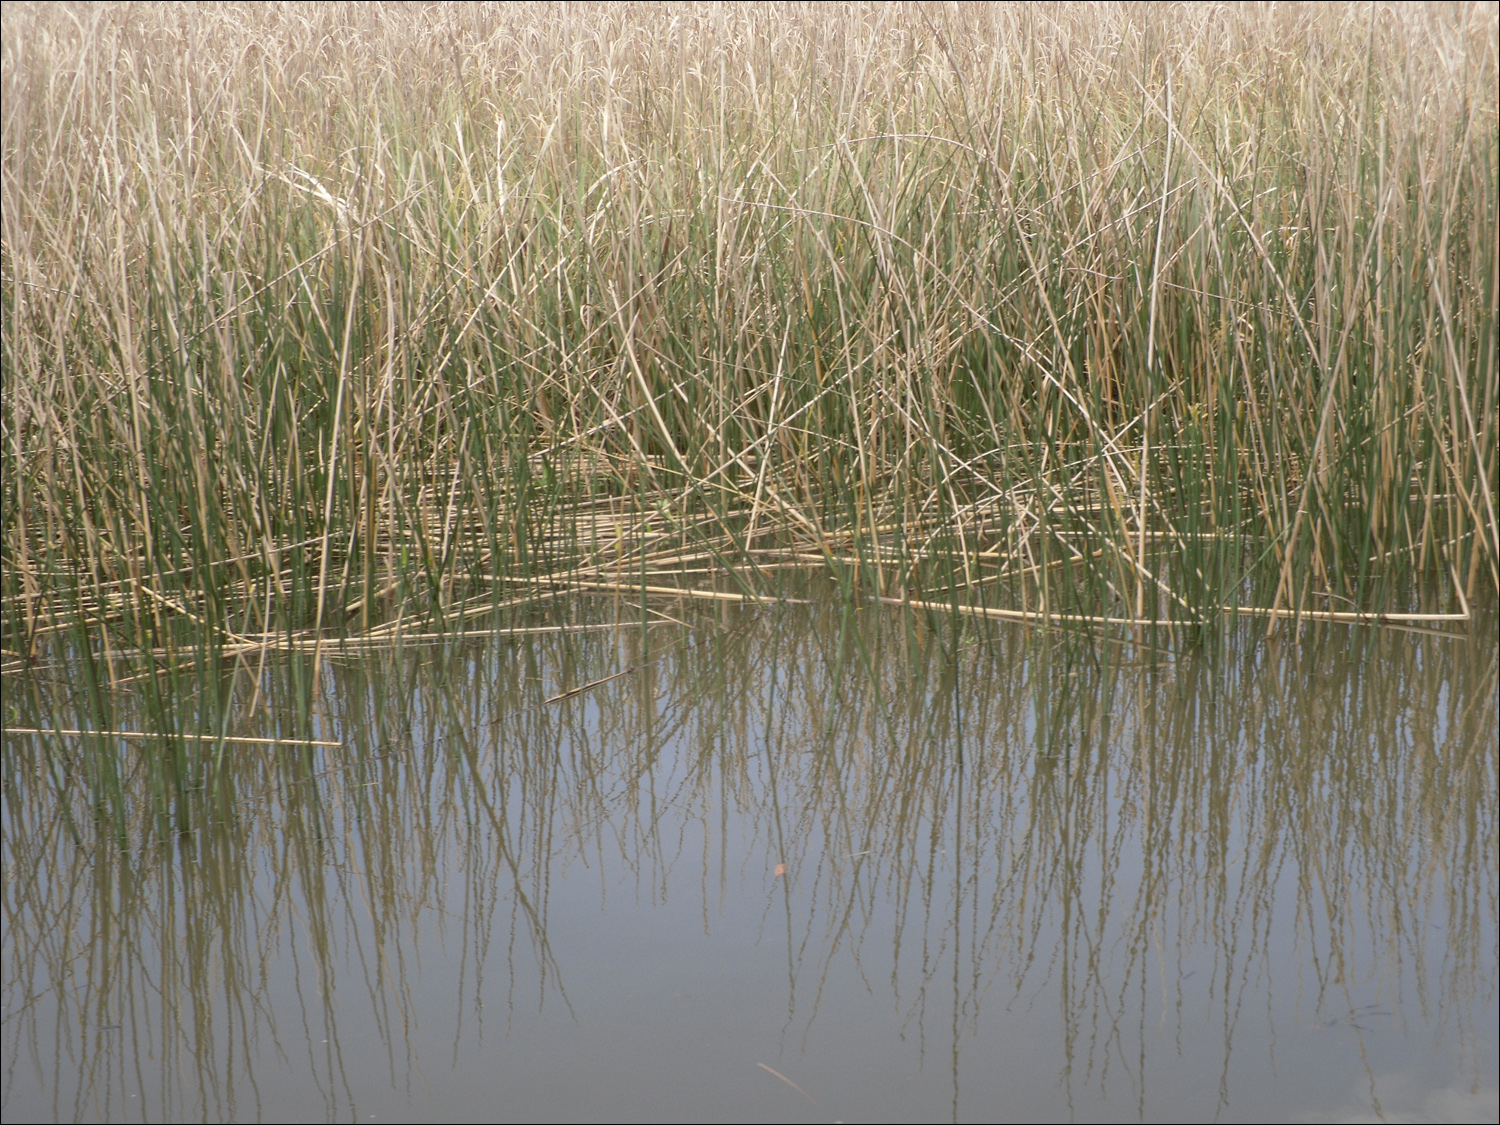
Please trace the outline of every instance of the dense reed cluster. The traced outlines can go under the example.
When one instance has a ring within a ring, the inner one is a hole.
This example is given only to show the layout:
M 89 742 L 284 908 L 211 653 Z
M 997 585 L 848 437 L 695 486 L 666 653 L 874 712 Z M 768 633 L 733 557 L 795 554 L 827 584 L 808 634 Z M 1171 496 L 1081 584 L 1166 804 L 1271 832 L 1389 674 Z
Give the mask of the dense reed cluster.
M 567 590 L 692 588 L 705 597 L 766 597 L 789 566 L 827 571 L 847 594 L 1047 618 L 1077 616 L 1213 626 L 1229 610 L 1325 615 L 1406 611 L 1418 578 L 1455 612 L 1500 583 L 1497 471 L 1497 20 L 1494 6 L 611 6 L 6 6 L 3 29 L 1 587 L 5 652 L 23 655 L 51 630 L 78 629 L 103 651 L 236 650 L 354 630 L 440 629 Z

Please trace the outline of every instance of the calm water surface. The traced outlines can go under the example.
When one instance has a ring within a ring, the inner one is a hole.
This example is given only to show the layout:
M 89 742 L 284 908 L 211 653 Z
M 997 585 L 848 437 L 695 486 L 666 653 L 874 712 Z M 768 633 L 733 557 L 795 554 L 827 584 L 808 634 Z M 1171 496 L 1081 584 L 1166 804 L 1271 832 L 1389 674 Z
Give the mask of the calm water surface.
M 1497 646 L 1493 616 L 1462 637 L 1330 627 L 1268 642 L 1257 625 L 1203 650 L 994 625 L 941 626 L 898 610 L 667 606 L 648 623 L 612 628 L 613 605 L 561 610 L 558 631 L 326 654 L 280 654 L 134 678 L 102 659 L 90 679 L 67 661 L 4 678 L 3 1118 L 7 1121 L 184 1120 L 1494 1120 L 1497 1114 Z M 321 739 L 337 746 L 303 746 L 19 734 L 14 728 L 102 728 L 212 730 Z

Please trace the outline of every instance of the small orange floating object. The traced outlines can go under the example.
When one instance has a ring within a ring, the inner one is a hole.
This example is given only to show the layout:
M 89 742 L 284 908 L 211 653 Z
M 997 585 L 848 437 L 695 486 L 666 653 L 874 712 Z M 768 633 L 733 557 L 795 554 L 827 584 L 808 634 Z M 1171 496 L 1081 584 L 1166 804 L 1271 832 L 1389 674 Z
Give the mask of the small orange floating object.
M 787 868 L 785 864 L 777 864 L 774 870 L 774 874 L 777 876 L 785 875 Z

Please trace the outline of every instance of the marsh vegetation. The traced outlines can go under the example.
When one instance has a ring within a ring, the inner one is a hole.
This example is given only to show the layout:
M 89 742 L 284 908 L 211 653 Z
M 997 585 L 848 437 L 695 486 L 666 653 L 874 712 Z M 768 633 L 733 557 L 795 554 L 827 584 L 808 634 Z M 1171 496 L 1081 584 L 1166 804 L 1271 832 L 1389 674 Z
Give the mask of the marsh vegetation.
M 1494 6 L 5 5 L 0 25 L 0 731 L 5 1120 L 389 1116 L 720 1118 L 731 1103 L 761 1121 L 817 1098 L 853 1117 L 1203 1118 L 1495 1113 L 1498 514 L 1500 19 Z M 1390 1094 L 1420 1064 L 1416 1103 Z
M 459 628 L 474 616 L 570 590 L 691 587 L 725 596 L 764 597 L 788 564 L 827 572 L 844 592 L 963 609 L 1175 623 L 1197 636 L 1233 612 L 1467 614 L 1465 599 L 1497 586 L 1497 20 L 1492 7 L 1123 8 L 712 8 L 596 7 L 231 9 L 8 7 L 3 38 L 3 643 L 14 657 L 61 629 L 93 652 L 227 655 L 339 634 Z M 1438 592 L 1413 608 L 1414 576 Z

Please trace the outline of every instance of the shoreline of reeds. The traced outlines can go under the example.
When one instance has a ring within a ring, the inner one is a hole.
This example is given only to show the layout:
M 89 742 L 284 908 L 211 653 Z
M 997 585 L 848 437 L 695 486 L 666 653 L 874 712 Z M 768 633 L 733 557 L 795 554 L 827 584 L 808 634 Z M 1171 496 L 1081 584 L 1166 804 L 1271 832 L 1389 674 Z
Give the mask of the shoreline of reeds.
M 49 633 L 73 633 L 120 652 L 234 650 L 246 639 L 447 628 L 561 588 L 774 597 L 781 565 L 826 569 L 846 595 L 1035 620 L 1166 622 L 1211 631 L 1224 616 L 1391 619 L 1417 582 L 1444 590 L 1426 618 L 1468 617 L 1468 598 L 1500 591 L 1497 364 L 1497 17 L 1490 6 L 1129 7 L 464 7 L 439 13 L 368 6 L 244 9 L 7 5 L 0 48 L 3 225 L 0 229 L 0 649 L 24 657 Z

